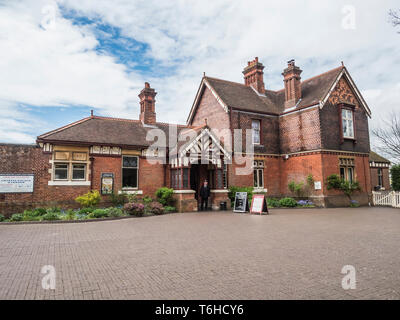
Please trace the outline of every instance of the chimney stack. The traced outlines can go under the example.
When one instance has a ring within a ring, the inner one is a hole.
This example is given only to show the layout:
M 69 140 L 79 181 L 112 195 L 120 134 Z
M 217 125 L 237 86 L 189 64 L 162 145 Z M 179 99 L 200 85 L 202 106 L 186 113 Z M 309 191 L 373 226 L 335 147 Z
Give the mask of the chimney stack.
M 258 61 L 258 57 L 254 57 L 256 58 L 252 61 L 249 61 L 247 66 L 243 70 L 245 85 L 253 87 L 257 92 L 261 94 L 265 94 L 265 88 L 263 78 L 263 72 L 264 66 L 260 63 Z
M 300 75 L 302 71 L 299 67 L 295 65 L 295 60 L 293 59 L 288 62 L 288 66 L 282 74 L 284 76 L 285 98 L 285 109 L 293 107 L 297 104 L 299 100 L 302 96 L 301 87 L 301 79 Z
M 139 93 L 140 103 L 140 114 L 139 118 L 142 122 L 144 124 L 148 124 L 153 125 L 156 123 L 155 100 L 156 93 L 154 89 L 149 86 L 151 85 L 147 82 L 145 82 L 145 88 L 141 90 L 140 95 Z

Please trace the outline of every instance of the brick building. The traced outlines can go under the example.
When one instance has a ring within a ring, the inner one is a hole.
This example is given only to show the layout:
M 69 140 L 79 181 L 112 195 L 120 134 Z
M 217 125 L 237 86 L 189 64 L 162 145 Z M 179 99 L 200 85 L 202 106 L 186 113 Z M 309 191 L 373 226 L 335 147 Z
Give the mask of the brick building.
M 376 153 L 371 150 L 369 158 L 370 165 L 371 185 L 373 189 L 377 191 L 382 190 L 390 190 L 391 186 L 390 183 L 389 170 L 391 162 L 385 158 Z
M 256 58 L 243 69 L 244 84 L 203 76 L 185 125 L 176 125 L 157 122 L 155 101 L 156 93 L 147 82 L 140 94 L 140 111 L 139 120 L 122 119 L 103 117 L 93 115 L 39 136 L 36 146 L 0 145 L 0 174 L 34 174 L 33 193 L 0 193 L 0 210 L 6 212 L 20 207 L 42 205 L 73 205 L 75 197 L 90 190 L 102 190 L 104 202 L 109 199 L 108 192 L 126 192 L 152 196 L 160 186 L 173 187 L 179 210 L 197 210 L 197 194 L 200 186 L 205 179 L 209 180 L 212 189 L 211 205 L 217 209 L 220 202 L 227 200 L 228 186 L 254 186 L 257 192 L 265 192 L 270 197 L 293 196 L 287 187 L 291 181 L 304 183 L 303 196 L 313 199 L 318 205 L 325 206 L 347 205 L 348 200 L 341 192 L 327 189 L 325 182 L 329 175 L 338 173 L 343 179 L 359 181 L 362 190 L 353 197 L 363 204 L 368 204 L 371 191 L 371 179 L 369 167 L 369 156 L 370 152 L 368 122 L 371 112 L 344 65 L 304 81 L 300 77 L 302 71 L 292 59 L 283 71 L 284 89 L 277 91 L 269 90 L 263 79 L 264 67 Z

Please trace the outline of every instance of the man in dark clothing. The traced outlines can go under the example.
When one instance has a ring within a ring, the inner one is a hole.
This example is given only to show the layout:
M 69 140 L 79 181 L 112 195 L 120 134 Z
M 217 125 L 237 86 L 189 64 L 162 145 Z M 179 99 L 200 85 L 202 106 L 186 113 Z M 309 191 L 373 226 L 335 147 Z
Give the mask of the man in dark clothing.
M 210 195 L 210 188 L 209 188 L 207 180 L 205 180 L 203 185 L 202 185 L 200 190 L 201 202 L 201 211 L 203 211 L 204 205 L 205 203 L 205 208 L 207 211 L 208 203 L 208 198 Z

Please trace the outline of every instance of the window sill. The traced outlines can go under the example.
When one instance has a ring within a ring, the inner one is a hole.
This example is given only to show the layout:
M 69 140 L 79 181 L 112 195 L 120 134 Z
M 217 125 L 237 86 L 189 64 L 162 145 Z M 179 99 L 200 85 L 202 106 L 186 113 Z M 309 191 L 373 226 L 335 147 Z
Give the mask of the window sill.
M 92 182 L 88 181 L 76 181 L 60 180 L 56 180 L 54 181 L 48 181 L 48 185 L 51 186 L 90 186 Z
M 193 194 L 196 192 L 193 190 L 174 190 L 173 193 L 178 194 Z
M 118 194 L 135 194 L 142 195 L 143 193 L 143 191 L 141 190 L 130 188 L 123 188 L 122 190 L 118 191 Z
M 210 192 L 213 193 L 227 193 L 230 191 L 226 189 L 211 189 Z
M 253 189 L 253 193 L 262 192 L 263 192 L 267 193 L 268 191 L 268 189 L 267 188 L 259 187 L 260 188 L 255 188 Z

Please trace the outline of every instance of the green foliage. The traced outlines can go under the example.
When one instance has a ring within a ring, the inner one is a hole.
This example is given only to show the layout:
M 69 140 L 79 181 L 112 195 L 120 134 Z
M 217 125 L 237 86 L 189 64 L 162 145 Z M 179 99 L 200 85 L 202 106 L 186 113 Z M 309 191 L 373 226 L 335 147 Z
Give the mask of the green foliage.
M 271 208 L 275 208 L 280 207 L 279 200 L 280 199 L 271 198 L 267 198 L 267 206 Z
M 131 203 L 126 203 L 124 206 L 124 211 L 130 215 L 140 216 L 144 216 L 143 215 L 145 211 L 145 207 L 143 204 L 139 203 L 133 203 L 129 202 Z
M 4 215 L 0 214 L 0 222 L 4 222 L 2 221 L 6 220 Z
M 174 205 L 173 190 L 173 189 L 165 187 L 161 187 L 163 188 L 159 188 L 156 192 L 156 197 L 158 202 L 160 203 L 164 206 L 172 206 Z
M 361 190 L 359 183 L 359 182 L 355 181 L 351 182 L 346 180 L 341 179 L 337 174 L 331 174 L 327 179 L 327 188 L 328 190 L 332 189 L 341 190 L 344 194 L 350 198 L 352 194 L 356 191 Z
M 22 214 L 20 214 L 16 213 L 18 214 L 13 214 L 10 219 L 10 221 L 14 221 L 12 222 L 19 221 L 23 221 L 24 217 L 24 215 Z
M 42 220 L 50 221 L 53 220 L 60 220 L 60 217 L 58 213 L 57 212 L 49 211 L 51 212 L 47 212 L 46 214 L 42 216 Z
M 151 197 L 147 196 L 145 196 L 144 198 L 143 196 L 142 202 L 143 200 L 143 204 L 148 205 L 153 202 L 153 199 Z
M 231 201 L 231 205 L 233 209 L 236 192 L 247 192 L 247 196 L 249 205 L 250 205 L 252 200 L 254 188 L 252 187 L 244 187 L 230 186 L 229 189 L 228 196 Z
M 76 198 L 75 201 L 79 203 L 81 206 L 86 207 L 93 207 L 97 205 L 100 201 L 101 197 L 99 192 L 96 190 L 92 191 L 91 191 L 83 195 Z
M 37 221 L 41 220 L 41 213 L 44 211 L 38 210 L 25 210 L 23 213 L 23 220 L 26 221 Z M 46 210 L 45 209 L 44 214 L 46 214 Z
M 393 165 L 390 170 L 392 182 L 392 189 L 395 191 L 400 191 L 400 164 L 396 164 L 398 165 Z
M 314 185 L 314 179 L 312 174 L 309 174 L 307 177 L 307 184 L 311 187 L 315 186 Z
M 92 208 L 88 207 L 89 208 L 83 208 L 79 210 L 78 214 L 82 215 L 86 215 L 89 214 L 95 210 L 96 209 Z
M 124 213 L 122 209 L 113 207 L 111 207 L 107 209 L 108 213 L 108 216 L 113 217 L 119 217 L 124 216 Z
M 297 202 L 293 198 L 287 197 L 285 198 L 283 198 L 279 200 L 279 206 L 282 207 L 295 207 L 297 206 Z
M 172 206 L 165 206 L 164 209 L 165 213 L 172 213 L 177 211 L 176 207 Z
M 126 196 L 127 195 L 122 193 L 120 194 L 117 193 L 117 194 L 113 192 L 113 193 L 110 194 L 110 199 L 113 205 L 116 206 L 123 206 L 125 202 Z
M 300 197 L 301 196 L 303 192 L 303 188 L 304 184 L 303 182 L 296 183 L 295 181 L 291 181 L 288 185 L 289 190 L 298 197 Z
M 74 210 L 71 209 L 67 210 L 67 211 L 65 215 L 65 220 L 75 220 L 76 216 L 76 212 Z
M 46 214 L 47 213 L 47 209 L 43 208 L 37 208 L 33 210 L 35 211 L 34 212 L 36 216 L 42 216 Z
M 109 211 L 106 209 L 96 209 L 88 215 L 91 217 L 96 218 L 104 218 L 108 216 L 109 215 Z

